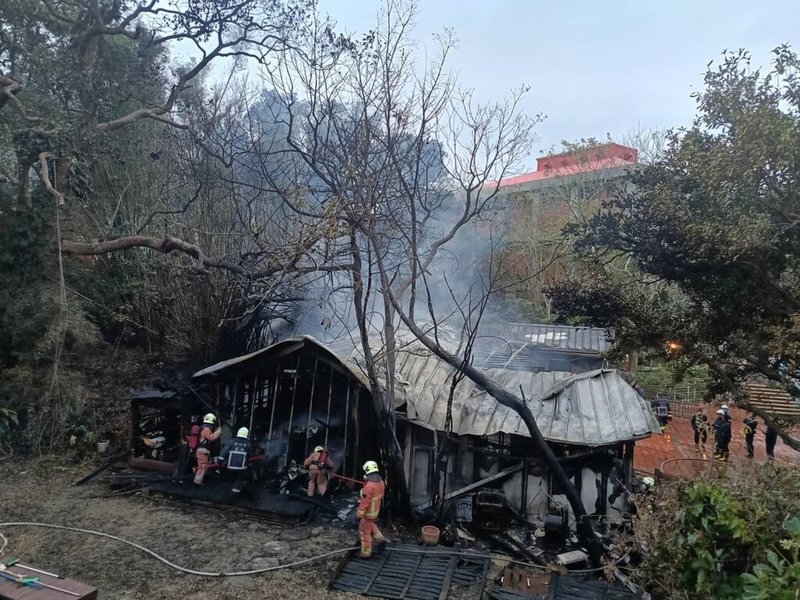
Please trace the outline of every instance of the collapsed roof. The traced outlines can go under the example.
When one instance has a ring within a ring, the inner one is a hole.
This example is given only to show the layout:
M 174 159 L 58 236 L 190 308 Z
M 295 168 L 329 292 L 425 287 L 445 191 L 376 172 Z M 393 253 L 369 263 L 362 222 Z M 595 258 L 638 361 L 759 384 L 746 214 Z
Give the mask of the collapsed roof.
M 595 354 L 602 354 L 611 349 L 613 341 L 613 334 L 605 329 L 592 327 L 528 323 L 510 323 L 510 329 L 511 339 L 537 346 L 564 351 Z
M 660 430 L 648 404 L 615 369 L 602 369 L 579 374 L 563 372 L 531 372 L 494 368 L 484 371 L 514 395 L 519 396 L 521 389 L 543 435 L 552 442 L 594 447 L 615 444 L 647 437 Z M 397 337 L 395 408 L 405 413 L 410 421 L 435 430 L 444 430 L 451 381 L 456 369 L 431 352 L 409 332 L 399 331 Z M 457 385 L 452 408 L 452 432 L 459 435 L 485 436 L 500 433 L 528 436 L 527 428 L 517 413 L 499 403 L 489 394 L 466 378 Z M 283 341 L 252 353 L 215 364 L 194 374 L 195 379 L 224 376 L 227 371 L 253 368 L 277 355 L 285 356 L 310 344 L 360 381 L 366 388 L 370 387 L 360 346 L 351 342 L 326 345 L 308 335 Z M 371 348 L 379 362 L 386 345 L 377 337 L 371 341 Z M 442 344 L 452 347 L 454 340 L 440 340 Z

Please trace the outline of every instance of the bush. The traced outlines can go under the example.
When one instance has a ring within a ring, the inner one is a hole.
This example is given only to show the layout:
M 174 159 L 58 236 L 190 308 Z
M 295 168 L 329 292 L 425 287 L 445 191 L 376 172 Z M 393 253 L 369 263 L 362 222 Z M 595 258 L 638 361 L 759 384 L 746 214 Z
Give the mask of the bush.
M 771 550 L 767 551 L 767 564 L 761 563 L 754 566 L 752 573 L 745 573 L 741 576 L 744 586 L 743 600 L 796 600 L 800 592 L 800 519 L 794 517 L 787 522 L 785 529 L 788 534 L 788 538 L 781 541 L 780 546 L 788 557 L 780 555 L 776 552 Z
M 18 423 L 17 413 L 13 410 L 9 408 L 4 408 L 0 407 L 0 451 L 3 451 L 7 445 L 7 439 L 11 431 L 15 428 Z
M 92 424 L 92 408 L 88 398 L 85 377 L 82 373 L 68 368 L 61 368 L 54 383 L 52 366 L 34 367 L 19 366 L 0 373 L 0 396 L 8 400 L 11 405 L 16 407 L 28 417 L 20 419 L 20 425 L 15 432 L 13 443 L 15 449 L 24 452 L 32 451 L 40 454 L 61 451 L 66 447 L 71 429 L 83 423 Z
M 784 591 L 793 599 L 800 577 L 796 567 L 800 521 L 791 518 L 800 512 L 800 474 L 796 469 L 770 465 L 753 465 L 729 475 L 714 475 L 702 480 L 678 482 L 661 486 L 648 510 L 641 510 L 632 542 L 643 560 L 634 577 L 658 599 L 695 598 L 699 600 L 781 598 Z

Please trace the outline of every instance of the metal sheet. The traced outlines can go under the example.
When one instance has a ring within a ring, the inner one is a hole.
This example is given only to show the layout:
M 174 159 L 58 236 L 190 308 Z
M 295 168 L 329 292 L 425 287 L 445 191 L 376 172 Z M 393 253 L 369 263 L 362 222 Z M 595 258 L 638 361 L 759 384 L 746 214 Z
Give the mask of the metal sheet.
M 423 548 L 418 546 L 397 545 L 386 547 L 382 554 L 376 555 L 370 560 L 351 558 L 335 576 L 330 587 L 335 590 L 382 598 L 417 600 L 437 600 L 441 597 L 445 597 L 453 586 L 473 586 L 477 598 L 481 592 L 489 560 L 489 556 Z
M 540 347 L 568 351 L 602 354 L 610 350 L 612 343 L 612 337 L 605 329 L 599 328 L 527 323 L 511 323 L 509 327 L 510 336 L 509 340 L 526 343 Z
M 543 434 L 550 441 L 595 447 L 648 437 L 659 430 L 648 403 L 624 379 L 617 370 L 602 369 L 579 374 L 560 372 L 545 372 L 535 373 L 502 369 L 485 369 L 486 373 L 512 393 L 519 396 L 521 388 Z M 404 345 L 398 354 L 396 379 L 399 385 L 396 394 L 398 408 L 404 405 L 409 419 L 439 430 L 444 428 L 450 384 L 455 369 L 428 351 L 418 342 Z M 517 413 L 499 403 L 469 379 L 465 379 L 458 386 L 452 406 L 452 431 L 457 434 L 482 436 L 503 433 L 528 436 L 527 428 Z

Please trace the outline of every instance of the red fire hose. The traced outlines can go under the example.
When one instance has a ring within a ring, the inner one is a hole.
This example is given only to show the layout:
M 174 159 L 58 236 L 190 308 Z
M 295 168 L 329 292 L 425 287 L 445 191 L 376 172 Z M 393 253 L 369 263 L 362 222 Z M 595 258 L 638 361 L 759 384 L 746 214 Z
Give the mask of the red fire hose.
M 357 485 L 361 485 L 363 486 L 365 482 L 340 475 L 336 474 L 331 474 L 331 477 L 339 479 L 345 481 L 357 484 Z

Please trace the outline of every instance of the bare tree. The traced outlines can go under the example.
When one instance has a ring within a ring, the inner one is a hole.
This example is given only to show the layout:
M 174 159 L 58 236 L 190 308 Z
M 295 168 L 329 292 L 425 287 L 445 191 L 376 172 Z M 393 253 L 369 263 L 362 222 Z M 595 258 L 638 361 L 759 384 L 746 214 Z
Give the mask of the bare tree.
M 522 416 L 536 445 L 563 487 L 578 522 L 578 533 L 597 565 L 603 553 L 577 492 L 538 428 L 532 414 L 525 403 L 469 364 L 469 359 L 451 354 L 438 342 L 436 329 L 426 331 L 417 321 L 418 306 L 424 302 L 435 319 L 433 268 L 458 235 L 488 212 L 498 194 L 503 177 L 517 168 L 529 151 L 536 118 L 527 117 L 518 111 L 522 90 L 499 104 L 481 105 L 468 93 L 459 93 L 452 77 L 447 75 L 446 60 L 454 41 L 440 37 L 441 51 L 436 61 L 423 67 L 415 63 L 408 36 L 415 6 L 389 1 L 382 15 L 382 23 L 358 45 L 342 51 L 332 51 L 327 35 L 310 37 L 310 45 L 297 61 L 289 61 L 268 72 L 269 83 L 281 93 L 288 116 L 288 143 L 308 167 L 309 181 L 301 200 L 286 191 L 287 202 L 299 215 L 320 219 L 334 213 L 352 257 L 353 299 L 358 330 L 376 411 L 382 416 L 383 431 L 394 447 L 387 459 L 395 484 L 403 482 L 401 452 L 394 430 L 396 329 L 402 321 L 429 349 Z M 369 300 L 376 295 L 384 316 L 377 332 L 368 316 Z M 467 318 L 464 350 L 469 357 L 476 330 L 474 319 Z M 384 344 L 378 353 L 370 342 L 378 332 Z M 299 112 L 297 98 L 303 98 L 308 104 Z M 481 315 L 486 304 L 478 301 L 477 310 Z M 461 306 L 462 313 L 475 314 L 474 310 Z
M 398 298 L 405 295 L 409 312 L 415 313 L 420 280 L 464 226 L 487 211 L 499 189 L 497 182 L 528 153 L 536 118 L 525 117 L 518 108 L 525 89 L 514 92 L 508 100 L 494 104 L 479 104 L 469 92 L 459 92 L 446 63 L 455 42 L 448 34 L 437 38 L 438 53 L 429 61 L 419 61 L 410 34 L 415 12 L 414 3 L 387 1 L 377 27 L 354 45 L 338 45 L 326 23 L 317 24 L 302 51 L 266 70 L 266 79 L 283 100 L 288 147 L 304 162 L 307 177 L 282 188 L 285 201 L 298 216 L 336 224 L 339 243 L 348 249 L 351 259 L 352 304 L 375 406 L 393 450 L 387 458 L 394 483 L 403 483 L 401 450 L 394 431 L 395 331 L 398 321 L 389 290 Z M 376 356 L 369 340 L 380 334 L 384 347 Z M 371 308 L 377 302 L 382 319 L 372 319 Z

